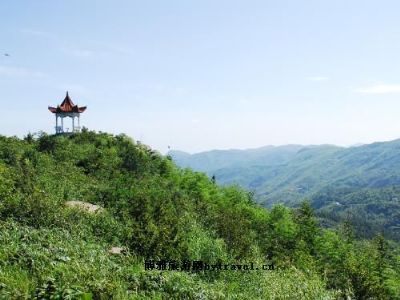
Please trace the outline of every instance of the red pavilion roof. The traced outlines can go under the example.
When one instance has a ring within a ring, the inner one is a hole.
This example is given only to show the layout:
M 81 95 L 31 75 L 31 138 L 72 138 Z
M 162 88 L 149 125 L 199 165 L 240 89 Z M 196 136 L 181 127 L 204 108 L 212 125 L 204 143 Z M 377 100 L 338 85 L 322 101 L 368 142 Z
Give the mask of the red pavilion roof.
M 53 113 L 83 113 L 86 109 L 87 108 L 86 106 L 82 107 L 78 107 L 78 105 L 75 105 L 71 99 L 70 98 L 68 93 L 67 91 L 66 96 L 62 103 L 56 107 L 48 107 L 49 111 Z

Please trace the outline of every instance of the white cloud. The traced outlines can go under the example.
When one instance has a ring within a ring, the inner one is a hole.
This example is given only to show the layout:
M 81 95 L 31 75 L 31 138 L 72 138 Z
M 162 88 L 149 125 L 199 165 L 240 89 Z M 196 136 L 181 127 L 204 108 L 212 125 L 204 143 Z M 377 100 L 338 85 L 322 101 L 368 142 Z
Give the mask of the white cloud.
M 0 76 L 13 77 L 24 77 L 37 78 L 41 78 L 46 77 L 46 74 L 42 73 L 42 72 L 25 68 L 21 67 L 1 66 L 0 67 Z
M 82 58 L 85 58 L 93 56 L 95 53 L 95 52 L 90 50 L 84 49 L 80 49 L 74 48 L 76 49 L 71 49 L 65 48 L 64 51 L 65 52 L 74 56 Z
M 115 54 L 130 55 L 134 55 L 135 51 L 132 49 L 128 47 L 115 43 L 109 43 L 93 40 L 87 40 L 87 42 L 97 49 L 102 49 L 102 51 L 108 54 L 114 55 Z
M 129 55 L 133 55 L 134 51 L 129 48 L 117 44 L 111 43 L 106 43 L 93 40 L 87 39 L 83 42 L 70 41 L 61 36 L 49 32 L 33 29 L 26 28 L 20 30 L 21 33 L 27 35 L 37 38 L 45 39 L 49 41 L 59 50 L 69 55 L 74 56 L 80 58 L 88 58 L 101 55 L 111 55 L 118 54 Z
M 52 33 L 38 30 L 30 29 L 21 29 L 20 32 L 24 34 L 39 38 L 48 40 L 57 48 L 67 54 L 73 56 L 80 58 L 88 58 L 94 56 L 96 52 L 85 48 L 82 48 L 76 45 L 76 43 L 72 43 L 65 39 Z
M 369 86 L 368 86 L 361 88 L 355 90 L 356 92 L 366 94 L 379 94 L 396 93 L 400 93 L 400 84 L 377 84 Z
M 50 33 L 43 31 L 31 29 L 21 29 L 20 31 L 21 33 L 33 36 L 37 36 L 42 37 L 56 39 L 56 36 Z
M 328 77 L 320 76 L 313 76 L 311 77 L 307 77 L 306 80 L 311 81 L 326 81 L 330 79 Z

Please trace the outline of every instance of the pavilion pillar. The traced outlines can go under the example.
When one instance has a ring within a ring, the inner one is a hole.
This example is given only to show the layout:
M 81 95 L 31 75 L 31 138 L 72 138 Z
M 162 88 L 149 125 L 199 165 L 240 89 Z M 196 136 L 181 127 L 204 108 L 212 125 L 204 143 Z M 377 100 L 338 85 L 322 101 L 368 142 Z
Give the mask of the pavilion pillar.
M 55 131 L 56 129 L 56 135 L 58 132 L 58 116 L 56 113 L 56 126 Z

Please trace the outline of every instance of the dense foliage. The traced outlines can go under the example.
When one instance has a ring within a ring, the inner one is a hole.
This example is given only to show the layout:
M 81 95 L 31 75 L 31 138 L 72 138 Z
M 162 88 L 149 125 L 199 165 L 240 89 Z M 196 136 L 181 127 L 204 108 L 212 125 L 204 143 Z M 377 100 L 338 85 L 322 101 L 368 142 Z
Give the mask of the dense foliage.
M 106 133 L 94 133 L 86 130 L 80 134 L 53 136 L 42 134 L 35 136 L 29 135 L 23 140 L 12 137 L 0 137 L 0 299 L 352 299 L 400 299 L 400 254 L 398 246 L 379 235 L 370 240 L 355 240 L 351 225 L 347 221 L 334 230 L 321 229 L 309 202 L 304 202 L 296 210 L 279 205 L 268 210 L 258 206 L 254 201 L 252 194 L 234 186 L 221 188 L 204 174 L 176 167 L 170 159 L 123 135 L 114 136 Z M 247 264 L 275 266 L 273 270 L 173 271 L 145 270 L 144 261 L 149 260 L 201 261 L 211 264 Z M 95 213 L 64 205 L 71 200 L 88 202 L 105 208 Z M 112 247 L 120 247 L 125 250 L 120 254 L 114 254 L 109 251 Z
M 296 207 L 305 198 L 309 199 L 325 225 L 335 225 L 350 218 L 355 227 L 357 236 L 371 238 L 382 231 L 386 237 L 400 241 L 400 140 L 385 142 L 346 148 L 327 145 L 315 146 L 303 146 L 292 145 L 245 150 L 233 150 L 205 152 L 192 155 L 176 152 L 171 153 L 178 165 L 192 167 L 193 169 L 207 172 L 210 176 L 215 175 L 218 183 L 223 184 L 237 184 L 253 191 L 257 202 L 269 207 L 275 203 L 283 203 Z

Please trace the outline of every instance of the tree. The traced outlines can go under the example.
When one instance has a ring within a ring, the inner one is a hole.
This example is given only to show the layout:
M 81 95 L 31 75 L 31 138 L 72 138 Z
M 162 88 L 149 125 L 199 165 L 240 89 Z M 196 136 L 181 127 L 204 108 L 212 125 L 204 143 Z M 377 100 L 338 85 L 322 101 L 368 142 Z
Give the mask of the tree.
M 298 229 L 296 238 L 299 242 L 299 240 L 303 241 L 311 254 L 315 254 L 315 242 L 318 232 L 319 232 L 317 219 L 316 219 L 314 211 L 309 201 L 306 200 L 301 203 L 300 207 L 296 210 L 295 215 L 295 222 L 297 223 Z

